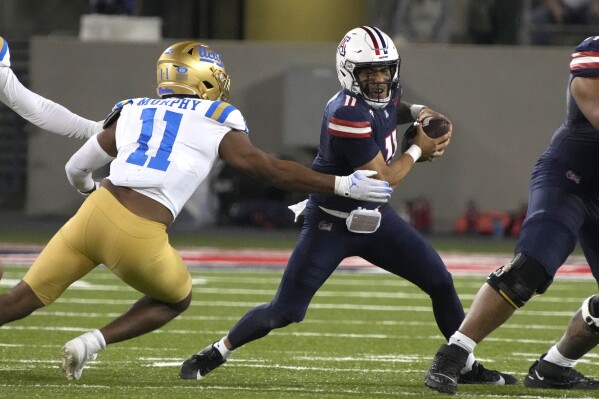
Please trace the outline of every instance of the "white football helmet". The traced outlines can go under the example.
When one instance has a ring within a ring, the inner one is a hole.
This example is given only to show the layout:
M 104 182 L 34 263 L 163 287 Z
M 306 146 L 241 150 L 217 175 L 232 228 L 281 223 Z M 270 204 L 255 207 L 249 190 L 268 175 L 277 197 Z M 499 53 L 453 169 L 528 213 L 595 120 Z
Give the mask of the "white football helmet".
M 383 108 L 388 104 L 399 82 L 400 57 L 394 44 L 389 36 L 376 27 L 362 26 L 348 32 L 341 41 L 337 49 L 336 62 L 337 74 L 342 87 L 363 97 L 372 108 Z M 388 96 L 383 99 L 368 98 L 366 82 L 360 82 L 358 78 L 358 72 L 361 67 L 380 67 L 389 66 L 391 79 L 387 82 L 388 88 Z

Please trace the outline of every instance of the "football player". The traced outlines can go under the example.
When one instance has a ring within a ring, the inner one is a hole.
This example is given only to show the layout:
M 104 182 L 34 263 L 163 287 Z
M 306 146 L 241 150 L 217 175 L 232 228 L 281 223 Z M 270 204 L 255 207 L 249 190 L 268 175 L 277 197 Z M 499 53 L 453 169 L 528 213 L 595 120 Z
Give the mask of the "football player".
M 0 101 L 12 109 L 25 119 L 39 127 L 53 133 L 79 138 L 88 138 L 102 130 L 102 122 L 95 122 L 81 117 L 73 113 L 64 107 L 33 92 L 24 87 L 14 74 L 10 66 L 10 53 L 8 43 L 0 36 Z
M 552 282 L 557 271 L 572 252 L 579 241 L 594 276 L 599 282 L 599 168 L 599 36 L 587 38 L 575 48 L 570 62 L 565 121 L 554 133 L 549 146 L 538 160 L 531 176 L 528 210 L 517 244 L 513 261 L 492 273 L 476 296 L 466 318 L 447 345 L 441 346 L 428 370 L 425 379 L 426 385 L 441 392 L 455 393 L 457 388 L 455 379 L 467 358 L 477 344 L 511 317 L 513 313 L 535 295 L 544 293 Z M 574 315 L 563 338 L 531 366 L 524 382 L 526 386 L 536 388 L 584 389 L 599 389 L 599 381 L 586 377 L 574 369 L 577 360 L 599 343 L 599 295 L 594 295 L 583 302 L 581 309 Z
M 121 316 L 100 329 L 88 332 L 64 344 L 61 370 L 68 379 L 79 379 L 86 363 L 108 344 L 130 339 L 159 328 L 187 309 L 191 299 L 191 277 L 179 254 L 169 244 L 166 229 L 175 219 L 183 206 L 219 158 L 256 179 L 265 180 L 280 188 L 308 192 L 323 192 L 375 203 L 386 203 L 392 190 L 387 182 L 368 178 L 374 171 L 357 171 L 344 176 L 318 173 L 297 163 L 273 158 L 251 144 L 245 120 L 240 111 L 227 102 L 230 82 L 219 54 L 201 42 L 179 42 L 165 50 L 157 62 L 157 99 L 135 98 L 118 103 L 104 123 L 104 130 L 91 138 L 66 163 L 67 179 L 87 198 L 79 210 L 48 243 L 20 282 L 7 293 L 0 296 L 0 325 L 25 317 L 37 309 L 52 303 L 73 283 L 102 263 L 128 285 L 145 295 Z M 99 184 L 92 179 L 92 172 L 110 162 L 110 175 Z M 430 144 L 421 151 L 431 155 L 435 146 Z
M 299 241 L 292 254 L 277 292 L 272 301 L 252 309 L 242 317 L 227 335 L 186 360 L 181 366 L 180 375 L 183 379 L 202 379 L 212 370 L 225 362 L 232 351 L 254 340 L 265 337 L 271 330 L 303 321 L 310 302 L 317 291 L 345 258 L 357 255 L 387 271 L 410 281 L 430 296 L 435 319 L 442 334 L 448 339 L 457 329 L 465 315 L 450 274 L 436 251 L 409 223 L 401 218 L 389 205 L 338 197 L 325 193 L 311 193 L 307 204 L 297 207 L 297 213 L 305 212 L 304 222 Z M 412 145 L 403 153 L 398 153 L 397 126 L 439 114 L 426 106 L 404 102 L 400 82 L 400 57 L 390 37 L 376 27 L 363 26 L 350 30 L 337 47 L 336 67 L 342 89 L 331 98 L 325 108 L 318 152 L 313 164 L 313 170 L 328 174 L 347 173 L 364 168 L 374 170 L 394 188 L 409 173 L 417 160 L 441 157 L 450 141 L 451 131 L 436 139 L 428 138 L 420 124 Z M 465 383 L 512 384 L 518 382 L 513 376 L 486 369 L 471 356 L 459 379 Z

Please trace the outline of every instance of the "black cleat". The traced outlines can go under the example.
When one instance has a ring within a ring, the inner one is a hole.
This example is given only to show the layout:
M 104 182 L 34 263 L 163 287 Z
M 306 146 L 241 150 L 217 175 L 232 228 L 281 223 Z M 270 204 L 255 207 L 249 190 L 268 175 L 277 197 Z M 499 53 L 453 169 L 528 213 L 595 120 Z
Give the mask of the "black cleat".
M 472 366 L 472 370 L 464 374 L 460 374 L 458 381 L 459 384 L 477 384 L 500 385 L 517 385 L 518 381 L 514 376 L 494 370 L 488 370 L 476 360 Z
M 198 380 L 202 379 L 211 371 L 226 362 L 226 360 L 216 348 L 215 348 L 213 343 L 198 353 L 185 360 L 181 366 L 179 375 L 182 379 L 189 380 Z
M 466 350 L 456 345 L 451 345 L 443 344 L 436 354 L 425 376 L 425 384 L 429 387 L 443 393 L 456 394 L 460 371 L 465 365 L 469 354 Z
M 524 380 L 524 385 L 530 388 L 563 389 L 599 390 L 599 381 L 585 376 L 573 368 L 560 366 L 543 360 L 544 354 L 540 360 L 535 361 L 529 369 L 529 373 Z

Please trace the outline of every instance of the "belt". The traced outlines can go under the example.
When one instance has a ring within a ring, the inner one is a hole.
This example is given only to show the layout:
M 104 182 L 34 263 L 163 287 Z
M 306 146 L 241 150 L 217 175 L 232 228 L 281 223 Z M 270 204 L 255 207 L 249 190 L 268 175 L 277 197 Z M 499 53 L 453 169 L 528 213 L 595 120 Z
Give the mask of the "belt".
M 346 219 L 349 217 L 350 213 L 346 212 L 339 211 L 326 208 L 319 206 L 320 209 L 326 213 L 336 217 Z

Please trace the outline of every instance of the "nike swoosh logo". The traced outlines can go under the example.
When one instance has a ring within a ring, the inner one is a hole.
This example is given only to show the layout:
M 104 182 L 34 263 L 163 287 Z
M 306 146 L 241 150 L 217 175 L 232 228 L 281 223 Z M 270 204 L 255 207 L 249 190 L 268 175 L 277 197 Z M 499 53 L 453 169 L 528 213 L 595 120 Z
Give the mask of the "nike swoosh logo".
M 442 376 L 449 380 L 455 384 L 457 384 L 457 380 L 448 376 L 444 374 L 438 373 L 435 374 L 441 376 Z
M 538 374 L 537 370 L 534 370 L 534 372 L 537 378 L 542 381 L 543 379 L 544 381 L 544 377 L 542 377 Z

